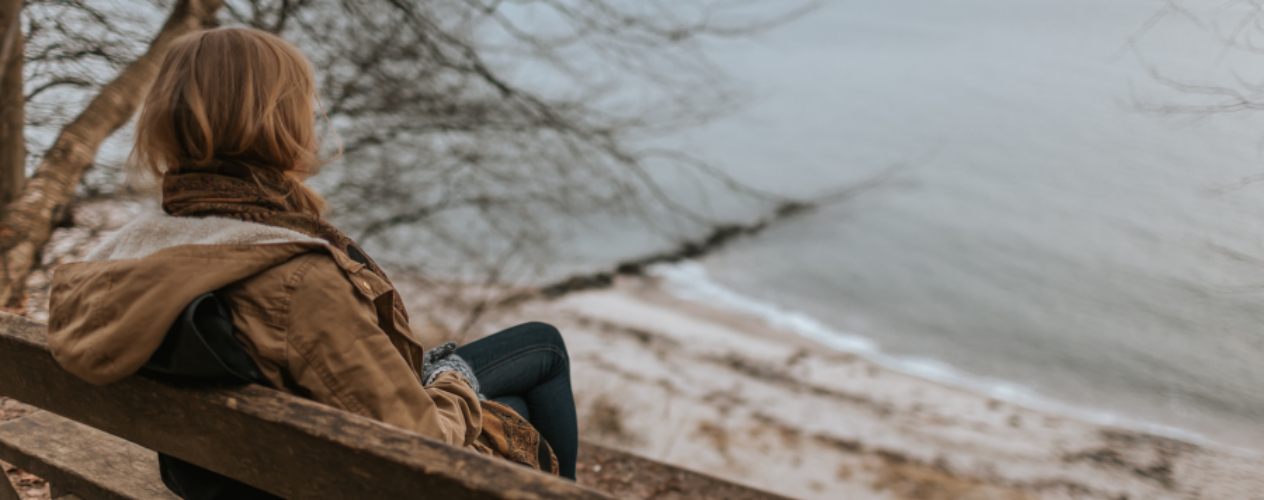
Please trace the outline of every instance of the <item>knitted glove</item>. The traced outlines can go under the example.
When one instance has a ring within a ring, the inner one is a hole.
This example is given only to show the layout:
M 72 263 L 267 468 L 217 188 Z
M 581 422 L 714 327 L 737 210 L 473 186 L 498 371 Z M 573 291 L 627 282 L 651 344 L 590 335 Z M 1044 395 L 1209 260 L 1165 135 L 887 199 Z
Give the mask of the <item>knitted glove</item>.
M 454 371 L 465 377 L 473 390 L 477 393 L 480 400 L 487 400 L 480 392 L 480 386 L 473 371 L 465 360 L 455 353 L 456 347 L 455 342 L 447 342 L 428 351 L 423 354 L 423 370 L 422 377 L 424 385 L 431 385 L 439 374 L 445 371 Z
M 446 342 L 423 353 L 423 380 L 428 381 L 434 373 L 431 365 L 436 362 L 454 353 L 457 347 L 455 342 Z

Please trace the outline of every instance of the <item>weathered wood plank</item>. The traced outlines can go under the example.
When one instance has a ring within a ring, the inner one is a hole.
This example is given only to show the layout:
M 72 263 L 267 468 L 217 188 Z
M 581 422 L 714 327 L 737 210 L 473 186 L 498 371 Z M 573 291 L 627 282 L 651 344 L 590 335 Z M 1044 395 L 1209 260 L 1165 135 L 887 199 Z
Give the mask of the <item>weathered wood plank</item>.
M 199 389 L 176 387 L 135 376 L 106 386 L 93 386 L 63 371 L 51 357 L 43 340 L 43 326 L 19 317 L 0 313 L 0 393 L 155 450 L 160 451 L 288 498 L 321 499 L 369 498 L 534 499 L 609 499 L 607 495 L 576 484 L 467 450 L 454 448 L 428 438 L 320 404 L 261 387 Z
M 20 500 L 20 496 L 13 485 L 10 481 L 5 473 L 0 469 L 0 476 L 5 476 L 0 479 L 0 500 Z
M 47 481 L 57 493 L 71 492 L 92 500 L 180 500 L 165 488 L 157 471 L 156 453 L 134 444 L 48 412 L 38 412 L 34 414 L 0 424 L 0 458 Z
M 581 483 L 623 499 L 686 500 L 792 500 L 787 497 L 741 485 L 707 475 L 588 442 L 581 442 L 579 449 L 578 477 Z
M 45 325 L 20 316 L 0 312 L 0 333 L 6 336 L 34 345 L 40 346 L 47 349 L 46 338 L 47 329 Z

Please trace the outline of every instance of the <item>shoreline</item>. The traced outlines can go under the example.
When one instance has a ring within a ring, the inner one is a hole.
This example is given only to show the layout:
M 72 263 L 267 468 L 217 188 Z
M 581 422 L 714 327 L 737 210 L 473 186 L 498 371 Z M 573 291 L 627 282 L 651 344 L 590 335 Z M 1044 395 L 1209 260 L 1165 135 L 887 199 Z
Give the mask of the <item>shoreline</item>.
M 1216 440 L 1195 430 L 1122 415 L 1113 412 L 1077 405 L 1042 395 L 1025 386 L 1004 380 L 970 374 L 934 359 L 903 359 L 883 352 L 869 339 L 839 331 L 807 315 L 746 297 L 711 280 L 700 263 L 688 263 L 650 268 L 647 275 L 657 280 L 661 292 L 681 301 L 745 318 L 761 320 L 767 328 L 790 331 L 823 347 L 857 355 L 883 368 L 1041 412 L 1078 420 L 1095 425 L 1120 428 L 1187 442 L 1201 447 L 1250 459 L 1264 459 L 1264 450 L 1238 446 Z
M 1057 498 L 1206 498 L 1251 499 L 1264 489 L 1264 461 L 1136 429 L 1101 424 L 1011 402 L 886 367 L 857 354 L 840 351 L 750 315 L 679 297 L 661 275 L 644 277 L 618 277 L 609 289 L 582 291 L 551 300 L 528 301 L 485 318 L 476 330 L 483 335 L 522 321 L 540 320 L 560 327 L 572 353 L 572 372 L 584 439 L 776 493 L 804 499 L 849 498 L 993 498 L 1016 499 Z

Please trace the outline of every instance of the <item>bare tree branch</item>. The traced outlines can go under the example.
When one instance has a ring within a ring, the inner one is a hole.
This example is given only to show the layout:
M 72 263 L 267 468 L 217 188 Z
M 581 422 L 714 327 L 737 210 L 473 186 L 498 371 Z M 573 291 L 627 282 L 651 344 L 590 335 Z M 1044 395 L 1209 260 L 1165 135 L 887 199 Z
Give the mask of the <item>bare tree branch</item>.
M 62 77 L 49 80 L 33 88 L 27 95 L 27 99 L 33 99 L 37 97 L 45 91 L 61 86 L 68 86 L 82 88 L 89 88 L 93 87 L 95 83 L 86 79 L 74 77 Z
M 1165 0 L 1163 6 L 1131 39 L 1126 49 L 1143 65 L 1152 80 L 1171 92 L 1160 99 L 1132 97 L 1132 106 L 1142 111 L 1162 115 L 1176 115 L 1198 120 L 1222 114 L 1239 113 L 1252 113 L 1264 110 L 1264 75 L 1257 70 L 1260 56 L 1264 55 L 1264 0 L 1232 0 L 1215 4 L 1204 4 L 1182 0 Z M 1155 29 L 1192 28 L 1195 33 L 1202 33 L 1213 48 L 1219 47 L 1214 67 L 1205 70 L 1215 76 L 1201 78 L 1199 82 L 1170 76 L 1161 68 L 1147 60 L 1142 44 Z M 1208 190 L 1208 194 L 1219 195 L 1234 191 L 1263 180 L 1264 175 L 1251 175 L 1219 188 Z

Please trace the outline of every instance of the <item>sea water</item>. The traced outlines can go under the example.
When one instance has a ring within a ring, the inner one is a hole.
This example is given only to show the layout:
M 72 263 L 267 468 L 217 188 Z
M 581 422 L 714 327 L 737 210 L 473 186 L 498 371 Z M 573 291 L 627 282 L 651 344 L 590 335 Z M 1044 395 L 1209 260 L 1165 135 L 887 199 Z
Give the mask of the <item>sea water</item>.
M 858 0 L 822 2 L 817 10 L 762 35 L 708 44 L 711 57 L 748 93 L 730 115 L 663 140 L 665 144 L 703 159 L 750 186 L 804 200 L 863 180 L 895 164 L 911 165 L 890 181 L 857 197 L 770 226 L 697 261 L 652 269 L 672 294 L 729 309 L 896 369 L 1040 409 L 1233 449 L 1264 452 L 1264 240 L 1264 183 L 1240 182 L 1264 172 L 1264 112 L 1195 115 L 1153 112 L 1171 104 L 1216 102 L 1178 85 L 1226 86 L 1264 79 L 1264 56 L 1225 49 L 1216 36 L 1235 33 L 1234 3 L 1154 0 Z M 669 249 L 687 230 L 651 231 L 603 217 L 558 241 L 552 276 L 609 268 L 612 262 Z M 728 221 L 751 220 L 774 206 L 711 191 L 708 200 L 694 199 L 696 183 L 659 171 L 657 179 L 676 200 Z M 1227 24 L 1155 14 L 1173 4 Z M 775 11 L 787 2 L 760 3 Z
M 1263 170 L 1264 112 L 1192 116 L 1147 112 L 1157 107 L 1196 99 L 1163 81 L 1233 85 L 1235 74 L 1250 80 L 1264 59 L 1224 50 L 1206 28 L 1170 16 L 1150 23 L 1163 1 L 874 0 L 830 3 L 788 26 L 714 53 L 720 64 L 758 89 L 743 111 L 682 137 L 679 143 L 750 184 L 803 197 L 858 180 L 898 161 L 917 163 L 895 180 L 856 199 L 783 223 L 691 265 L 656 269 L 681 296 L 741 310 L 843 350 L 858 352 L 889 366 L 1035 406 L 1060 408 L 1108 423 L 1135 425 L 1166 434 L 1264 452 L 1264 185 L 1236 183 Z

